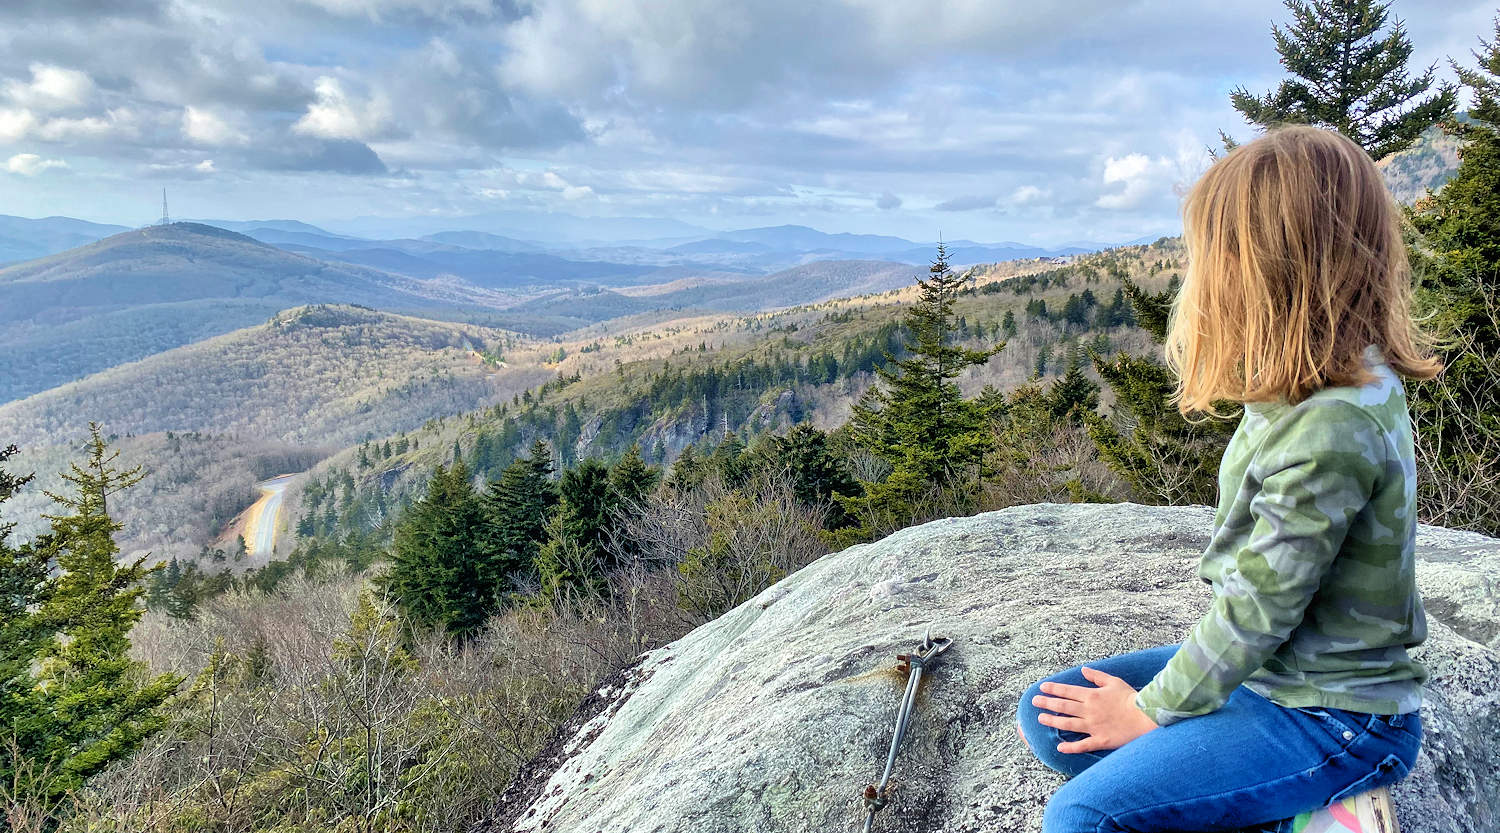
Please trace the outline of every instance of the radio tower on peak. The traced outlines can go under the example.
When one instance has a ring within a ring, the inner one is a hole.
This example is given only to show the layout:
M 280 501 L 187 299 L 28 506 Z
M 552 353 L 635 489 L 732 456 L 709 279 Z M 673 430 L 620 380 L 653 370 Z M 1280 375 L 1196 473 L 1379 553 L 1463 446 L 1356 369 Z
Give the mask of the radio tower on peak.
M 169 225 L 171 222 L 168 210 L 166 193 L 166 189 L 163 187 L 162 202 L 162 215 L 158 223 L 160 225 Z

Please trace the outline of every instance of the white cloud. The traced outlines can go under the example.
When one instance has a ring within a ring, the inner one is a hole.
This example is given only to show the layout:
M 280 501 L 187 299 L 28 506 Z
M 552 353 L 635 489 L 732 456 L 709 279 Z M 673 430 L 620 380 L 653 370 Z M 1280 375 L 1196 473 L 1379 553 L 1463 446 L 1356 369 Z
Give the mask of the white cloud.
M 379 136 L 384 130 L 391 116 L 389 103 L 379 94 L 361 102 L 348 95 L 338 79 L 322 75 L 315 83 L 314 90 L 317 100 L 308 106 L 307 112 L 292 127 L 296 133 L 328 139 L 345 139 L 362 140 Z
M 213 160 L 211 159 L 205 159 L 194 166 L 194 170 L 200 173 L 208 174 L 216 171 Z
M 33 113 L 26 109 L 0 108 L 0 141 L 9 142 L 15 142 L 23 138 L 35 127 L 36 119 Z
M 413 12 L 435 18 L 447 17 L 462 13 L 486 14 L 492 11 L 491 4 L 486 0 L 302 0 L 307 4 L 333 14 L 348 17 L 364 17 L 378 21 L 387 15 Z
M 211 146 L 219 146 L 233 144 L 240 144 L 246 141 L 246 135 L 229 124 L 222 118 L 211 111 L 187 105 L 183 110 L 182 121 L 182 132 L 185 137 L 196 144 Z
M 59 159 L 45 159 L 37 154 L 29 153 L 22 153 L 11 156 L 8 160 L 5 167 L 8 172 L 25 176 L 35 176 L 47 170 L 55 168 L 68 168 L 67 162 Z
M 4 84 L 5 95 L 14 103 L 23 107 L 41 111 L 54 111 L 78 108 L 86 104 L 91 98 L 94 91 L 94 84 L 88 74 L 78 70 L 37 62 L 30 65 L 31 78 L 30 82 L 12 79 Z
M 103 116 L 91 116 L 76 118 L 54 118 L 40 124 L 35 131 L 36 135 L 45 140 L 61 142 L 80 140 L 95 140 L 133 137 L 139 134 L 139 121 L 133 110 L 122 107 L 108 110 Z
M 1139 152 L 1107 157 L 1103 165 L 1102 182 L 1106 190 L 1095 200 L 1094 205 L 1107 210 L 1129 210 L 1139 208 L 1151 200 L 1161 200 L 1178 194 L 1201 174 L 1209 162 L 1206 148 L 1195 140 L 1190 132 L 1182 131 L 1175 138 L 1175 152 L 1171 155 L 1150 156 Z
M 592 188 L 588 186 L 568 186 L 563 188 L 561 192 L 564 199 L 574 201 L 584 199 L 595 195 Z
M 1122 157 L 1110 157 L 1106 159 L 1103 175 L 1103 182 L 1106 186 L 1122 184 L 1120 189 L 1101 195 L 1095 203 L 1098 207 L 1110 209 L 1126 209 L 1136 207 L 1150 192 L 1153 185 L 1153 161 L 1142 153 L 1132 153 Z
M 1024 205 L 1041 201 L 1051 196 L 1051 190 L 1042 188 L 1032 185 L 1025 185 L 1015 188 L 1010 197 L 1010 202 L 1016 205 Z

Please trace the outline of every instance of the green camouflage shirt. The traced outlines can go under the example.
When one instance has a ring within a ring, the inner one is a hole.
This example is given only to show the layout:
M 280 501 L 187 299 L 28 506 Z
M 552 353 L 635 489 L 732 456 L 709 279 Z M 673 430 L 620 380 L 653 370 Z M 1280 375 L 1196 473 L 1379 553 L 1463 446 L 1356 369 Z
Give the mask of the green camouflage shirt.
M 1378 378 L 1367 385 L 1324 388 L 1300 403 L 1250 403 L 1223 456 L 1219 473 L 1220 498 L 1212 537 L 1200 562 L 1199 575 L 1213 587 L 1212 605 L 1162 671 L 1136 695 L 1136 704 L 1160 725 L 1217 710 L 1240 683 L 1283 707 L 1321 706 L 1371 713 L 1403 713 L 1419 708 L 1426 671 L 1407 652 L 1426 637 L 1426 622 L 1414 578 L 1416 476 L 1412 432 L 1403 386 L 1374 344 L 1363 356 Z

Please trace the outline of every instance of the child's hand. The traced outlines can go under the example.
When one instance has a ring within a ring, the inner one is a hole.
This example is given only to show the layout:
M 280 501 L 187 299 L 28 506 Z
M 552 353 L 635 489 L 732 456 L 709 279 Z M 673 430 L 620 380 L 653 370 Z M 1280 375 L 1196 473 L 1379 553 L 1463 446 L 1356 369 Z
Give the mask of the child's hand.
M 1037 720 L 1044 725 L 1089 735 L 1082 740 L 1058 743 L 1057 750 L 1063 753 L 1072 753 L 1115 749 L 1157 727 L 1156 723 L 1135 705 L 1136 690 L 1120 678 L 1088 667 L 1082 667 L 1082 674 L 1097 687 L 1093 688 L 1049 682 L 1042 683 L 1041 690 L 1050 696 L 1034 696 L 1033 705 L 1059 714 L 1040 713 Z

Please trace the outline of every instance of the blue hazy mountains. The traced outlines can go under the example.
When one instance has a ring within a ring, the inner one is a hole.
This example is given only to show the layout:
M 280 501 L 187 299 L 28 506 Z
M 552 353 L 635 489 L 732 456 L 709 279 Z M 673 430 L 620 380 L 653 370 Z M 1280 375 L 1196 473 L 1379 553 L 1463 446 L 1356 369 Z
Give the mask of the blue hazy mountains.
M 36 219 L 0 215 L 0 265 L 33 259 L 91 243 L 112 234 L 127 231 L 127 227 L 94 223 L 65 217 L 51 217 Z
M 751 311 L 889 289 L 909 284 L 933 256 L 933 247 L 892 236 L 826 233 L 794 225 L 716 232 L 666 220 L 555 218 L 557 233 L 548 241 L 523 236 L 542 229 L 519 221 L 500 227 L 494 217 L 471 219 L 488 227 L 429 230 L 431 218 L 417 222 L 409 235 L 362 237 L 293 220 L 184 222 L 130 229 L 59 217 L 39 219 L 0 217 L 0 403 L 17 399 L 110 367 L 265 321 L 282 310 L 306 304 L 343 303 L 435 319 L 465 321 L 546 336 L 614 318 L 656 310 Z M 1089 246 L 1046 249 L 1015 244 L 950 243 L 957 264 L 980 263 L 1087 251 Z
M 465 318 L 477 311 L 498 309 L 516 300 L 456 282 L 435 283 L 355 265 L 331 262 L 289 252 L 234 232 L 198 224 L 181 223 L 122 232 L 84 246 L 0 269 L 0 402 L 24 396 L 102 369 L 263 321 L 281 310 L 308 303 L 341 302 L 444 318 Z

